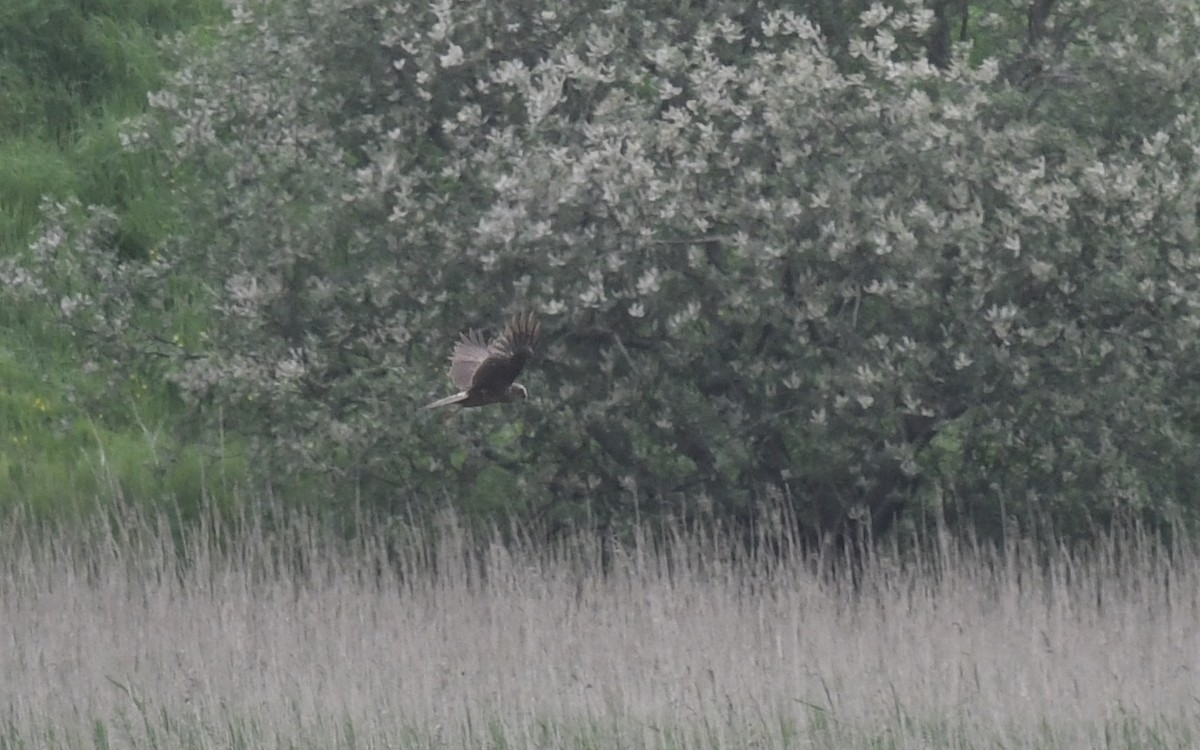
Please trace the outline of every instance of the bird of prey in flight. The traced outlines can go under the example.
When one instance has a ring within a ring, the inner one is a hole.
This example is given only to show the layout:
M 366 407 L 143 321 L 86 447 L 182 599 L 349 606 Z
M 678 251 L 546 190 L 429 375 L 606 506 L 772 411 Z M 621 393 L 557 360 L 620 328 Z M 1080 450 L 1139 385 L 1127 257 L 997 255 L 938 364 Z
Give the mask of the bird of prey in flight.
M 453 405 L 465 408 L 527 399 L 527 389 L 522 385 L 514 382 L 532 353 L 540 331 L 540 323 L 531 312 L 516 314 L 508 324 L 504 332 L 487 345 L 481 333 L 474 330 L 462 334 L 451 355 L 450 379 L 459 392 L 428 404 L 427 409 Z

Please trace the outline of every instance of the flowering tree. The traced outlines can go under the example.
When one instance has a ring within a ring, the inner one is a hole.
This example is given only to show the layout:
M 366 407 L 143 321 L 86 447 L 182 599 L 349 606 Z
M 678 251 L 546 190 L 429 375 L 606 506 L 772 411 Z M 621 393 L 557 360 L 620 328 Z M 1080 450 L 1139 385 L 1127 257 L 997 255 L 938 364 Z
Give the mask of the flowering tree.
M 1038 23 L 1016 32 L 1001 14 L 971 20 L 988 35 L 989 58 L 949 45 L 947 4 L 873 4 L 835 35 L 786 10 L 727 17 L 713 9 L 678 20 L 657 5 L 537 3 L 301 0 L 235 4 L 233 22 L 206 48 L 180 51 L 190 61 L 126 135 L 130 148 L 163 149 L 174 166 L 189 227 L 148 269 L 111 262 L 107 291 L 63 296 L 63 316 L 109 326 L 118 345 L 144 350 L 168 335 L 145 336 L 146 315 L 168 330 L 178 307 L 211 306 L 200 345 L 174 350 L 172 377 L 199 404 L 212 404 L 287 475 L 321 473 L 391 503 L 410 503 L 448 487 L 465 504 L 571 517 L 704 506 L 739 514 L 764 493 L 786 497 L 814 533 L 883 528 L 908 510 L 939 504 L 987 524 L 1045 514 L 1061 523 L 1124 515 L 1174 517 L 1197 489 L 1197 228 L 1196 11 L 1183 1 L 1035 3 Z M 528 307 L 542 314 L 548 341 L 525 379 L 534 398 L 523 407 L 482 410 L 445 425 L 419 408 L 443 390 L 445 356 L 460 329 L 499 324 L 507 313 Z M 69 220 L 52 217 L 30 270 L 8 269 L 13 287 L 59 295 L 71 254 L 88 253 L 104 215 Z

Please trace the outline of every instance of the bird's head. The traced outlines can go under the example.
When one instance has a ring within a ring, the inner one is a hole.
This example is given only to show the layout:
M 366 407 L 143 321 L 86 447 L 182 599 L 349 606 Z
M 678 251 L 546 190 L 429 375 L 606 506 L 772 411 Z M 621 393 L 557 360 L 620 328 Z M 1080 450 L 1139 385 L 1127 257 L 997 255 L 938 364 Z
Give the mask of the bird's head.
M 529 397 L 526 388 L 522 385 L 514 382 L 509 388 L 507 392 L 507 401 L 525 400 Z

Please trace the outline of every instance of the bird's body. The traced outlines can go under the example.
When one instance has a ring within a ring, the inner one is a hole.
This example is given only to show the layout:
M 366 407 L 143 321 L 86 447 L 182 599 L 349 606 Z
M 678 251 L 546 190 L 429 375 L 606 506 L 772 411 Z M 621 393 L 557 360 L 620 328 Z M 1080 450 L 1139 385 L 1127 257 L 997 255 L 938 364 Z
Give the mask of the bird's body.
M 517 315 L 511 320 L 503 333 L 487 345 L 478 330 L 462 334 L 451 356 L 450 379 L 460 392 L 428 404 L 429 409 L 452 405 L 465 408 L 526 399 L 527 389 L 515 381 L 534 349 L 541 326 L 531 312 Z

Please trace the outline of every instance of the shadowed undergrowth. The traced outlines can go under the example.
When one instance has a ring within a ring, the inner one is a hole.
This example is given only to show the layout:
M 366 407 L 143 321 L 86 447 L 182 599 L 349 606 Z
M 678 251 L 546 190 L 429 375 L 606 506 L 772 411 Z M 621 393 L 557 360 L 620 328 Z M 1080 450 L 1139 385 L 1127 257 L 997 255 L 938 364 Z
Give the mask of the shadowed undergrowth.
M 1189 747 L 1197 743 L 1200 567 L 1192 548 L 1169 550 L 1136 534 L 1107 540 L 1087 553 L 1040 553 L 1018 544 L 993 552 L 943 543 L 937 554 L 883 554 L 868 561 L 857 585 L 822 568 L 785 543 L 770 554 L 717 532 L 690 529 L 603 546 L 585 535 L 552 546 L 474 537 L 448 518 L 433 532 L 359 521 L 354 541 L 332 535 L 310 518 L 295 516 L 269 524 L 249 515 L 172 535 L 168 520 L 131 513 L 112 529 L 45 529 L 13 517 L 0 531 L 4 554 L 0 585 L 0 747 L 832 747 Z

